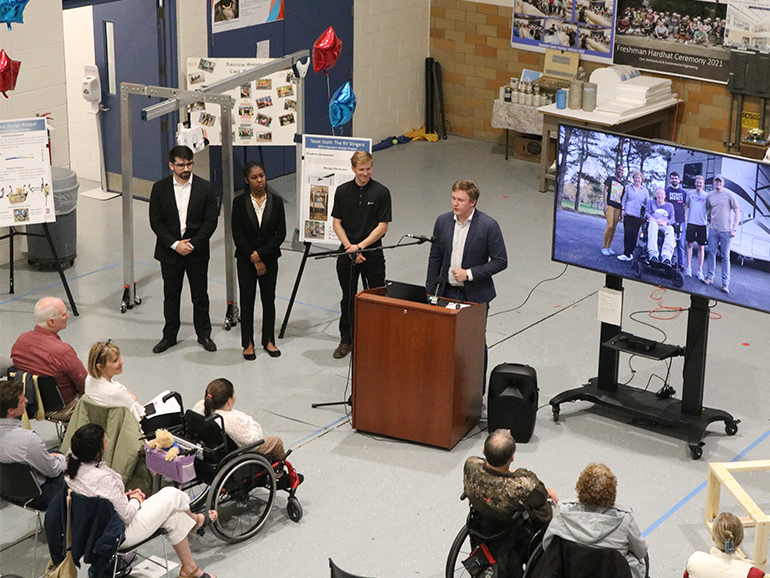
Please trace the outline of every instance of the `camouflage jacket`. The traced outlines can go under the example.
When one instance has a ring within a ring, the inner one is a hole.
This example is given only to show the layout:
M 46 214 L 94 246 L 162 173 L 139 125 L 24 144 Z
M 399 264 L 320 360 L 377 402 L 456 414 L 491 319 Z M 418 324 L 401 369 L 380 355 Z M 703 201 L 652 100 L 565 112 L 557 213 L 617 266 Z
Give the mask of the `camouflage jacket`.
M 484 514 L 496 517 L 510 517 L 518 510 L 524 509 L 528 510 L 533 521 L 539 524 L 547 524 L 552 518 L 552 507 L 547 501 L 548 495 L 544 485 L 535 474 L 523 468 L 503 474 L 488 468 L 484 459 L 479 457 L 469 457 L 464 466 L 464 491 L 474 505 Z

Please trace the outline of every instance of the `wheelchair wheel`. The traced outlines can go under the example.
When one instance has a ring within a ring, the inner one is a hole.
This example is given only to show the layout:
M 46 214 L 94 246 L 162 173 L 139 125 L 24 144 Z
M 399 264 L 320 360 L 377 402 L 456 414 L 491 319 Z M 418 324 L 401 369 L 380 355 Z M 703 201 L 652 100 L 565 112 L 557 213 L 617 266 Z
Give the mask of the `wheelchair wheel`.
M 472 552 L 472 547 L 468 530 L 467 525 L 464 525 L 455 538 L 448 555 L 445 571 L 445 578 L 450 578 L 469 577 L 470 575 L 465 568 L 462 563 Z
M 193 512 L 199 512 L 203 510 L 207 502 L 210 486 L 204 482 L 199 480 L 194 480 L 185 484 L 177 484 L 177 487 L 184 492 L 190 497 L 190 510 Z
M 671 279 L 673 284 L 676 288 L 680 288 L 685 284 L 685 279 L 684 274 L 680 271 L 676 269 L 672 269 L 671 275 Z
M 632 262 L 632 269 L 634 274 L 636 278 L 641 278 L 643 274 L 644 270 L 644 262 L 641 260 L 637 260 Z
M 299 522 L 303 515 L 303 510 L 299 500 L 293 496 L 289 498 L 287 504 L 287 514 L 290 520 L 295 522 Z
M 212 482 L 207 501 L 207 508 L 217 510 L 218 518 L 211 527 L 213 533 L 219 538 L 227 542 L 235 543 L 248 539 L 257 533 L 265 523 L 274 503 L 276 490 L 275 474 L 268 460 L 259 454 L 244 454 L 222 466 Z

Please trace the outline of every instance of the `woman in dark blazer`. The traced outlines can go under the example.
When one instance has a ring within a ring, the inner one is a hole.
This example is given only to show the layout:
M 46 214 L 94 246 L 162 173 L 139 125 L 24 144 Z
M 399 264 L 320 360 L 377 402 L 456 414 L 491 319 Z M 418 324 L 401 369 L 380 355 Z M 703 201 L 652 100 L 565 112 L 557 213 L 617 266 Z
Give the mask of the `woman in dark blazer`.
M 282 354 L 275 344 L 274 330 L 275 322 L 275 293 L 278 269 L 278 260 L 281 255 L 280 247 L 286 236 L 285 212 L 282 199 L 268 187 L 264 170 L 260 163 L 252 162 L 246 164 L 243 170 L 246 187 L 244 194 L 234 198 L 232 214 L 232 230 L 235 247 L 240 298 L 241 332 L 244 359 L 256 360 L 254 345 L 254 309 L 257 283 L 259 283 L 260 294 L 263 311 L 261 344 L 271 357 L 278 357 Z

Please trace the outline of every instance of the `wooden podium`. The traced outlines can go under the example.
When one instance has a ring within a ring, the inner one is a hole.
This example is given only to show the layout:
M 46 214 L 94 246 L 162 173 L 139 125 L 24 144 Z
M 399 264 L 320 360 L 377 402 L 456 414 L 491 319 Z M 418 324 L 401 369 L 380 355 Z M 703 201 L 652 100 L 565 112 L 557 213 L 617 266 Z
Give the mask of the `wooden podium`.
M 450 449 L 478 422 L 481 413 L 486 317 L 486 305 L 472 304 L 457 310 L 385 297 L 384 288 L 363 291 L 356 296 L 353 377 L 353 428 L 365 431 Z

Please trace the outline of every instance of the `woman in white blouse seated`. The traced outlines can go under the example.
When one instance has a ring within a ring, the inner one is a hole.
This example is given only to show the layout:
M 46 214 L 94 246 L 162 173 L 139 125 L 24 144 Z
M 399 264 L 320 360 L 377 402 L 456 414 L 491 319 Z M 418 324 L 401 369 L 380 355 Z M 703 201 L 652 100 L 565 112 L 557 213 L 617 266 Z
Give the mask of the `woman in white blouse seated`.
M 128 548 L 139 543 L 152 535 L 161 527 L 166 530 L 168 538 L 182 563 L 179 578 L 217 578 L 198 568 L 193 558 L 188 541 L 187 534 L 194 529 L 210 525 L 217 517 L 217 511 L 211 510 L 206 514 L 195 514 L 190 511 L 190 497 L 175 487 L 166 487 L 147 499 L 140 490 L 125 491 L 121 476 L 101 461 L 108 444 L 108 440 L 102 427 L 96 424 L 86 424 L 77 430 L 71 440 L 71 448 L 67 457 L 66 482 L 72 491 L 83 496 L 103 498 L 110 501 L 125 525 L 125 540 L 120 547 Z
M 696 552 L 689 558 L 683 578 L 761 578 L 765 576 L 764 571 L 756 567 L 737 550 L 744 537 L 743 525 L 740 519 L 731 513 L 723 512 L 718 515 L 712 526 L 712 537 L 715 545 L 711 549 L 709 553 L 701 552 Z
M 123 361 L 120 355 L 120 349 L 109 339 L 105 342 L 97 342 L 91 348 L 88 360 L 88 375 L 85 382 L 85 393 L 97 406 L 112 407 L 125 407 L 130 409 L 139 422 L 145 415 L 144 407 L 137 401 L 137 397 L 124 386 L 113 379 L 116 375 L 120 375 L 123 371 Z
M 235 402 L 234 385 L 228 380 L 220 377 L 208 384 L 204 398 L 195 405 L 193 410 L 206 416 L 216 413 L 223 417 L 225 431 L 232 440 L 241 448 L 263 439 L 265 443 L 256 448 L 256 452 L 264 455 L 274 462 L 284 459 L 285 455 L 284 447 L 281 439 L 276 436 L 264 436 L 261 426 L 250 416 L 238 410 L 233 409 Z

